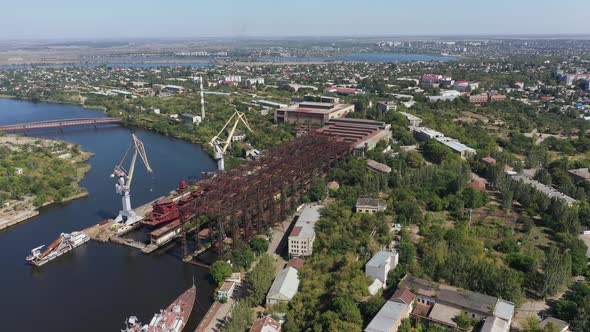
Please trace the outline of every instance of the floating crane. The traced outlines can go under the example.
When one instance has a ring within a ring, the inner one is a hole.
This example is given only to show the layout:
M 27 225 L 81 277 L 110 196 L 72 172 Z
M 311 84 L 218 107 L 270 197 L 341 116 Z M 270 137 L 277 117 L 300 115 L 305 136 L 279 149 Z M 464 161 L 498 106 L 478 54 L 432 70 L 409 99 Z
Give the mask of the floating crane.
M 127 150 L 120 163 L 116 165 L 111 176 L 117 178 L 115 186 L 116 193 L 122 196 L 122 209 L 115 220 L 117 222 L 121 222 L 125 221 L 125 225 L 132 225 L 143 218 L 137 216 L 131 207 L 130 196 L 130 190 L 135 168 L 135 164 L 137 159 L 138 153 L 148 172 L 152 172 L 143 143 L 137 138 L 135 134 L 132 134 L 132 141 Z M 129 152 L 133 148 L 133 153 L 128 172 L 124 169 L 123 164 Z
M 209 143 L 215 150 L 214 159 L 217 160 L 219 172 L 224 170 L 224 155 L 226 151 L 230 145 L 233 137 L 235 133 L 237 127 L 240 122 L 243 123 L 247 130 L 251 132 L 252 130 L 247 120 L 245 113 L 241 112 L 236 109 L 234 113 L 219 132 L 211 139 Z M 229 130 L 227 138 L 224 140 L 221 139 L 221 136 L 228 127 L 233 120 L 233 124 Z

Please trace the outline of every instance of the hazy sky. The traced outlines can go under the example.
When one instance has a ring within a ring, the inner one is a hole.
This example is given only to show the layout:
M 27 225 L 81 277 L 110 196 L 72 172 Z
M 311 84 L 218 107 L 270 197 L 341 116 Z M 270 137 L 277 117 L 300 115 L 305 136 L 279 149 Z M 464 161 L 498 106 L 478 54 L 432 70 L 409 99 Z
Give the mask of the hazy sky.
M 198 37 L 299 36 L 388 35 L 493 34 L 590 34 L 590 23 L 588 19 L 590 0 L 557 1 L 553 0 L 372 0 L 293 0 L 289 1 L 271 0 L 80 0 L 0 0 L 0 39 L 37 38 L 108 38 L 131 37 Z

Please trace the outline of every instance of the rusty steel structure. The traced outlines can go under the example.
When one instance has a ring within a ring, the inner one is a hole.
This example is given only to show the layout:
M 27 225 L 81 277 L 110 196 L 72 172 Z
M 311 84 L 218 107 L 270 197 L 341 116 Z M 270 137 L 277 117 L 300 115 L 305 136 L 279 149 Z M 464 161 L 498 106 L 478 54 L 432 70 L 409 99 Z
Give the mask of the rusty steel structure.
M 206 216 L 209 221 L 209 235 L 212 242 L 217 244 L 219 252 L 227 236 L 234 240 L 250 241 L 254 235 L 261 233 L 277 221 L 286 218 L 287 212 L 301 204 L 304 195 L 310 188 L 314 179 L 325 176 L 332 167 L 351 152 L 350 144 L 332 135 L 316 132 L 312 132 L 295 140 L 267 150 L 262 158 L 254 161 L 245 162 L 234 168 L 207 179 L 200 180 L 196 185 L 196 189 L 180 205 L 182 224 L 200 216 Z M 184 251 L 187 255 L 186 244 L 186 233 L 183 237 Z

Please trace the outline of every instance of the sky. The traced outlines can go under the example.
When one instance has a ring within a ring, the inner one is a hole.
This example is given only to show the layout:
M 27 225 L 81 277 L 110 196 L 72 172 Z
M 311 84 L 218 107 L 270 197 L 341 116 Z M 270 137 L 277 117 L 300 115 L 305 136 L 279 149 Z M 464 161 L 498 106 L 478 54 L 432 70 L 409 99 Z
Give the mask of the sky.
M 275 37 L 298 36 L 352 36 L 453 35 L 560 34 L 590 34 L 590 24 L 587 13 L 590 9 L 590 0 L 571 0 L 567 1 L 541 0 L 349 0 L 158 0 L 0 0 L 0 39 L 66 39 L 216 37 Z

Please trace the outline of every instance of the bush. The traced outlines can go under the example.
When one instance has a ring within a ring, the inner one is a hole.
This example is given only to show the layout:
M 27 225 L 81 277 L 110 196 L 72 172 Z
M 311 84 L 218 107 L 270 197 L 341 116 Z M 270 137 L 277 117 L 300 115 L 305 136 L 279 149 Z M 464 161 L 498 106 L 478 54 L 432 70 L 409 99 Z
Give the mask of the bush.
M 217 261 L 211 266 L 210 273 L 214 281 L 219 285 L 223 283 L 226 278 L 230 277 L 232 273 L 232 269 L 231 265 L 224 261 Z

